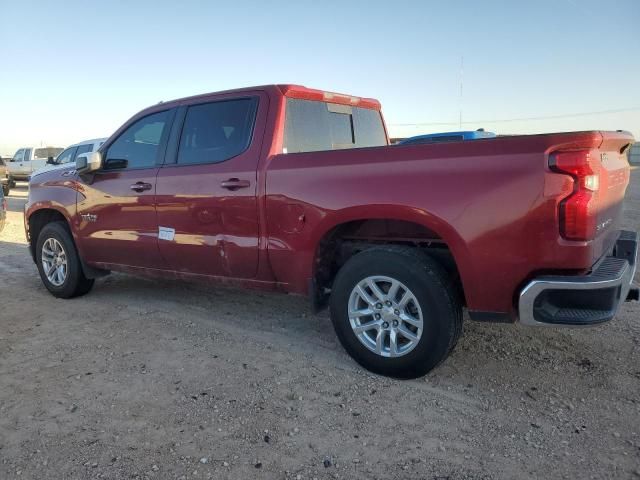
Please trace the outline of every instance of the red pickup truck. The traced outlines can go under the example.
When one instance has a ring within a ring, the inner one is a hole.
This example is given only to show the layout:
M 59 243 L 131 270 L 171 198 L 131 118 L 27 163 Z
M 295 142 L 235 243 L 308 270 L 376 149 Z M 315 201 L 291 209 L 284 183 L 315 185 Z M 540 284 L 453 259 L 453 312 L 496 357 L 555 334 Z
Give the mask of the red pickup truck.
M 631 172 L 624 152 L 635 141 L 629 133 L 597 131 L 501 137 L 465 142 L 402 146 L 390 145 L 378 101 L 289 85 L 271 85 L 202 95 L 154 105 L 132 117 L 96 152 L 79 157 L 75 166 L 43 173 L 32 180 L 24 219 L 30 250 L 46 288 L 56 297 L 69 298 L 88 293 L 96 278 L 112 270 L 163 277 L 196 279 L 308 295 L 315 310 L 329 304 L 333 325 L 343 346 L 361 365 L 375 372 L 405 378 L 423 375 L 447 357 L 461 334 L 463 306 L 473 320 L 521 323 L 534 326 L 586 326 L 611 320 L 623 300 L 637 299 L 638 289 L 632 285 L 636 265 L 637 233 L 620 230 L 623 200 Z

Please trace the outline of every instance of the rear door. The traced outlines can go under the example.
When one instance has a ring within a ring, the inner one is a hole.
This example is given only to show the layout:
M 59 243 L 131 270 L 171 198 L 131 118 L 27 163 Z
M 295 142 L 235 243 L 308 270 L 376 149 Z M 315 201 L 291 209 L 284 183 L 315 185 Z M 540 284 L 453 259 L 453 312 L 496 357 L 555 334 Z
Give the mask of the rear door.
M 253 278 L 257 273 L 259 228 L 257 202 L 257 169 L 262 140 L 262 132 L 257 132 L 255 126 L 264 126 L 268 107 L 266 95 L 261 92 L 232 97 L 217 97 L 209 101 L 182 107 L 167 155 L 167 161 L 158 174 L 157 197 L 158 225 L 162 232 L 159 242 L 160 251 L 171 269 L 206 275 L 242 278 Z
M 21 166 L 22 172 L 27 175 L 30 175 L 33 171 L 32 159 L 32 155 L 33 149 L 28 147 L 25 151 L 24 155 L 24 159 Z
M 156 179 L 175 112 L 171 109 L 150 114 L 136 121 L 109 144 L 102 148 L 104 161 L 102 169 L 87 178 L 82 191 L 84 198 L 78 202 L 78 213 L 81 220 L 79 231 L 83 257 L 91 263 L 122 265 L 145 268 L 165 268 L 158 249 L 158 228 L 155 205 Z

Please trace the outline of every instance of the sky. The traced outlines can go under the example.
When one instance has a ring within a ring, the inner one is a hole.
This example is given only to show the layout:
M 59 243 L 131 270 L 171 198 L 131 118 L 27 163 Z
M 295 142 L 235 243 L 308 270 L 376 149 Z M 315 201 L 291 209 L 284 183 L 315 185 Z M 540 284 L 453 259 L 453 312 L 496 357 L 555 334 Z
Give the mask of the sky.
M 0 0 L 0 155 L 10 155 L 23 144 L 63 146 L 91 138 L 108 136 L 139 110 L 163 100 L 233 88 L 274 83 L 294 83 L 320 89 L 380 99 L 391 136 L 483 128 L 502 134 L 598 129 L 631 131 L 640 141 L 640 0 L 434 1 L 235 0 L 231 2 L 140 0 L 98 2 L 68 0 L 58 1 Z

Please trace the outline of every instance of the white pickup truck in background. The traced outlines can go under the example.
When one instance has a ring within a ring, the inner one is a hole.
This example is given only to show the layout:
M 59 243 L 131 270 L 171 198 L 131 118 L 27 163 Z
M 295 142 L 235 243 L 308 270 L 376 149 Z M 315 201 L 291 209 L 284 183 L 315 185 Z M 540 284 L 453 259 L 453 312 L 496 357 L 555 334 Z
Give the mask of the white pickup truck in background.
M 64 150 L 53 160 L 47 161 L 45 166 L 36 169 L 31 173 L 31 178 L 41 173 L 55 169 L 64 168 L 69 163 L 75 163 L 77 156 L 86 153 L 90 153 L 98 150 L 98 149 L 108 138 L 98 138 L 83 141 L 69 146 Z
M 57 147 L 22 147 L 17 150 L 12 159 L 8 160 L 7 165 L 11 181 L 27 181 L 33 172 L 45 166 L 50 158 L 51 162 L 64 149 Z

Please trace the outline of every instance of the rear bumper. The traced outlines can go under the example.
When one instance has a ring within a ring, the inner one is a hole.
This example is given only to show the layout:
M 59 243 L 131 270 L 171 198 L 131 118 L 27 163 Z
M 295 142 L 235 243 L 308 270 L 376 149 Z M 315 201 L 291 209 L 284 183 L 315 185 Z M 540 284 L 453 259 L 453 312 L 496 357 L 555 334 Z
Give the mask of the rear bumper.
M 590 274 L 579 276 L 541 276 L 530 281 L 521 291 L 518 304 L 519 323 L 531 326 L 572 326 L 576 327 L 595 325 L 609 321 L 614 317 L 621 303 L 629 297 L 637 297 L 637 288 L 632 285 L 635 273 L 638 247 L 638 233 L 622 230 L 611 253 L 600 260 Z

